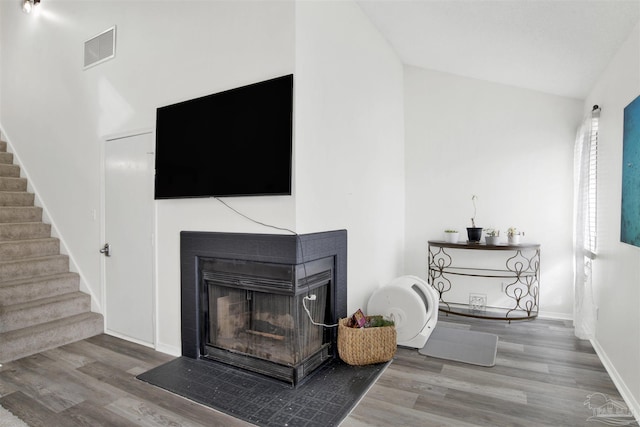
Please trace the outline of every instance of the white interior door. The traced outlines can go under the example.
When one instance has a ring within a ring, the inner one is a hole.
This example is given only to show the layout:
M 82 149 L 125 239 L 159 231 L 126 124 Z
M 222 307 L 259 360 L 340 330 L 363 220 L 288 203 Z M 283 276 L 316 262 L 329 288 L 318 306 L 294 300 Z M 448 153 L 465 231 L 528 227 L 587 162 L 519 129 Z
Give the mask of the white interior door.
M 109 256 L 105 256 L 105 315 L 107 332 L 136 340 L 142 343 L 154 344 L 154 293 L 153 289 L 154 215 L 153 183 L 154 159 L 153 152 L 154 148 L 151 132 L 105 141 L 105 168 L 105 243 L 109 245 Z

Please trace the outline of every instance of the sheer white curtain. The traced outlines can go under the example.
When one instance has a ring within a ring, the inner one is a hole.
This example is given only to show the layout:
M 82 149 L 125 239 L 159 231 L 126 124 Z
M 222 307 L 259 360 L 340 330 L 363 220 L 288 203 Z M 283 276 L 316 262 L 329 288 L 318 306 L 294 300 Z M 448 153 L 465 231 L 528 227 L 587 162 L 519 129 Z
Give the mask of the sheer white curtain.
M 596 311 L 592 291 L 592 267 L 596 257 L 597 231 L 596 203 L 597 199 L 597 155 L 598 125 L 601 109 L 595 105 L 592 111 L 584 120 L 576 138 L 574 158 L 574 319 L 575 335 L 582 339 L 590 339 L 594 337 L 596 318 Z

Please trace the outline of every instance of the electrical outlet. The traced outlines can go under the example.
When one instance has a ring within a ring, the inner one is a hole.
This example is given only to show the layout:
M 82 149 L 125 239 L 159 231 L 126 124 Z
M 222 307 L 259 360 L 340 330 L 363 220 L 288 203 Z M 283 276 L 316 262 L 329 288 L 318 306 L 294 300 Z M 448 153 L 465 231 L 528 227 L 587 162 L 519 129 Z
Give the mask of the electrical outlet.
M 487 297 L 485 294 L 481 294 L 469 293 L 469 308 L 474 311 L 486 311 Z

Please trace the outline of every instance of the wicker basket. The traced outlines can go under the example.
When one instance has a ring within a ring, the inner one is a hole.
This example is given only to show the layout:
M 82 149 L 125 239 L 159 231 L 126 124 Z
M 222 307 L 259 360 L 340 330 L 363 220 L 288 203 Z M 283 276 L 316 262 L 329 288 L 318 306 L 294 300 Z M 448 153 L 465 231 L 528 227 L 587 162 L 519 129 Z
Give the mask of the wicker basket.
M 349 365 L 365 365 L 384 362 L 391 360 L 395 354 L 397 348 L 396 333 L 395 326 L 390 326 L 366 328 L 351 328 L 346 326 L 348 319 L 344 318 L 339 321 L 337 346 L 340 358 Z

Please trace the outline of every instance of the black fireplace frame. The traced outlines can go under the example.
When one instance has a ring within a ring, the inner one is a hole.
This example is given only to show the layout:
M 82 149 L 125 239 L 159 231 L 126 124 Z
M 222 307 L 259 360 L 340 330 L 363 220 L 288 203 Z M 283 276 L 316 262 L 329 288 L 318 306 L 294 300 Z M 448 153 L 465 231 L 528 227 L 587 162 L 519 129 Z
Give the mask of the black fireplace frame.
M 347 230 L 331 231 L 298 235 L 261 234 L 184 231 L 180 233 L 181 280 L 181 315 L 182 355 L 194 359 L 202 359 L 204 346 L 204 335 L 200 325 L 203 314 L 200 287 L 201 263 L 204 259 L 211 258 L 233 259 L 281 264 L 296 265 L 328 257 L 334 257 L 334 272 L 335 290 L 329 302 L 331 322 L 347 316 Z M 337 328 L 332 328 L 331 333 L 331 358 L 337 358 Z

